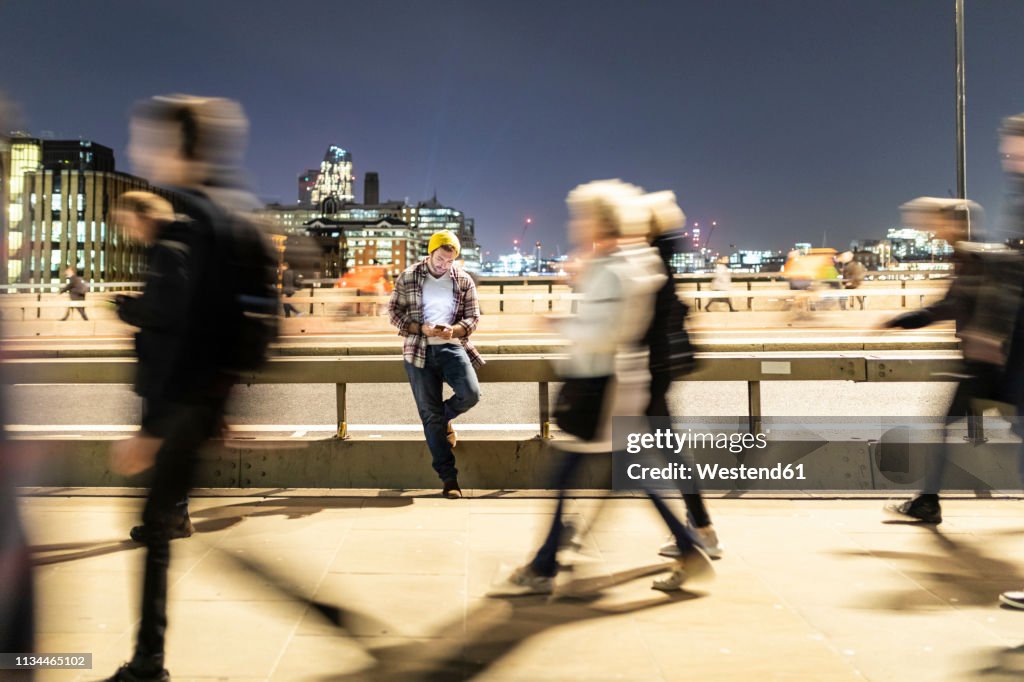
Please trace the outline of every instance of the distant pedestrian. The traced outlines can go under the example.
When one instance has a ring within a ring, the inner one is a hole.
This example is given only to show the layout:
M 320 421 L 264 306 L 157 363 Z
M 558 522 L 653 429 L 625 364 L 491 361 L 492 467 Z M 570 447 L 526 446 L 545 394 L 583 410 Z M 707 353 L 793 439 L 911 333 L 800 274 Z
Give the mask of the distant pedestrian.
M 296 273 L 292 270 L 287 262 L 281 263 L 281 272 L 280 276 L 283 296 L 287 299 L 295 295 L 296 291 Z M 286 300 L 282 303 L 286 319 L 292 315 L 301 316 L 302 313 L 295 308 L 291 303 Z
M 716 261 L 714 275 L 711 281 L 711 287 L 712 291 L 721 292 L 728 292 L 731 288 L 731 271 L 728 265 L 728 258 L 722 257 Z M 718 303 L 723 303 L 727 305 L 730 312 L 735 312 L 730 296 L 725 296 L 710 298 L 705 306 L 705 310 L 710 311 L 711 304 Z
M 849 290 L 861 288 L 866 275 L 867 269 L 861 261 L 856 260 L 852 252 L 848 251 L 839 255 L 838 260 L 842 267 L 842 278 L 843 288 Z M 865 309 L 865 296 L 853 296 L 852 299 L 859 304 L 861 310 Z M 847 300 L 845 297 L 841 299 L 841 307 L 846 310 L 847 304 Z
M 85 301 L 88 290 L 88 286 L 84 280 L 79 276 L 76 267 L 68 266 L 64 272 L 68 282 L 59 290 L 59 294 L 67 292 L 72 302 L 61 321 L 66 321 L 72 313 L 72 311 L 76 311 L 81 315 L 82 319 L 88 321 L 88 319 L 85 309 Z
M 444 230 L 431 235 L 428 245 L 428 256 L 399 274 L 389 302 L 390 321 L 404 339 L 403 348 L 404 365 L 423 426 L 426 441 L 432 457 L 432 466 L 442 482 L 442 495 L 450 499 L 462 498 L 453 449 L 457 443 L 457 434 L 451 422 L 477 404 L 480 398 L 480 388 L 475 370 L 485 362 L 469 340 L 479 321 L 480 311 L 475 284 L 468 274 L 453 264 L 462 249 L 458 237 L 450 231 Z M 448 400 L 443 400 L 443 386 L 446 382 L 454 393 Z

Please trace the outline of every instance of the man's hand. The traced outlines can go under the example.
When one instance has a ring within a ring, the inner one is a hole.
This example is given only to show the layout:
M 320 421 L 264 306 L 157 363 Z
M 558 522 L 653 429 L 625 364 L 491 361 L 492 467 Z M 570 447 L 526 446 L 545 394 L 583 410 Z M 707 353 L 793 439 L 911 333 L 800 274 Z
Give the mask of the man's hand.
M 442 329 L 433 329 L 433 335 L 440 338 L 445 340 L 449 340 L 453 338 L 454 333 L 454 329 L 450 326 L 444 325 Z

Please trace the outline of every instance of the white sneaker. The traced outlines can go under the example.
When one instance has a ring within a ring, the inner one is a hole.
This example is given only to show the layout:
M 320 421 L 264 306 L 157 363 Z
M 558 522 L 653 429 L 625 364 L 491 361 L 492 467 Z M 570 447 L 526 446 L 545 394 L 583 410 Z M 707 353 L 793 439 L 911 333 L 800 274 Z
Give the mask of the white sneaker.
M 724 545 L 721 544 L 714 528 L 710 526 L 695 529 L 697 535 L 703 547 L 705 553 L 712 559 L 721 559 L 724 553 Z
M 721 559 L 724 553 L 724 547 L 719 541 L 716 532 L 712 526 L 706 526 L 708 527 L 692 529 L 700 542 L 705 553 L 712 559 Z M 672 558 L 680 557 L 680 551 L 673 536 L 669 536 L 665 543 L 659 550 L 658 555 Z
M 652 589 L 667 592 L 677 591 L 681 589 L 687 578 L 687 573 L 681 564 L 677 564 L 672 570 L 667 578 L 654 580 L 652 584 Z
M 528 564 L 514 570 L 504 582 L 498 585 L 487 594 L 491 596 L 522 596 L 536 594 L 541 595 L 553 593 L 554 577 L 538 576 Z
M 684 558 L 679 558 L 668 577 L 664 579 L 656 580 L 652 583 L 652 589 L 663 591 L 679 591 L 684 583 L 704 583 L 709 582 L 714 578 L 715 572 L 710 559 L 706 553 L 696 546 L 693 551 Z
M 1003 604 L 1016 609 L 1024 609 L 1024 591 L 1007 591 L 1000 594 L 999 601 Z

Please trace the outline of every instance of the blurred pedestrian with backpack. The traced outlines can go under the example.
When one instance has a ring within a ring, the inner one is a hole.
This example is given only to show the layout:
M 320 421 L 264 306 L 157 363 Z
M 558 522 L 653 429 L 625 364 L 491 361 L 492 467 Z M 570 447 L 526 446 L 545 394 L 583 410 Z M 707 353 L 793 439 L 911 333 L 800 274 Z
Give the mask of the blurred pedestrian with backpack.
M 922 197 L 903 205 L 904 223 L 918 229 L 934 233 L 936 237 L 954 245 L 955 279 L 943 299 L 927 307 L 902 314 L 884 323 L 887 328 L 917 329 L 944 320 L 954 320 L 963 355 L 963 369 L 945 419 L 946 427 L 961 419 L 981 421 L 973 402 L 977 400 L 1004 401 L 1006 361 L 1014 334 L 1021 294 L 1022 263 L 1020 254 L 1003 245 L 967 241 L 968 233 L 977 238 L 979 232 L 980 205 L 964 199 Z M 937 451 L 927 461 L 925 482 L 921 493 L 911 500 L 885 507 L 888 512 L 900 518 L 934 524 L 942 523 L 939 497 L 949 453 L 945 435 Z
M 690 308 L 678 298 L 672 273 L 672 259 L 675 254 L 685 252 L 686 242 L 683 232 L 686 218 L 671 190 L 647 194 L 644 200 L 650 211 L 650 231 L 647 239 L 660 256 L 668 278 L 655 295 L 654 314 L 644 340 L 649 348 L 650 396 L 645 412 L 646 416 L 653 418 L 671 418 L 668 401 L 668 392 L 674 379 L 692 371 L 695 365 L 694 350 L 684 324 Z M 690 524 L 708 556 L 713 559 L 721 558 L 723 550 L 699 489 L 694 482 L 679 481 Z M 679 548 L 674 536 L 670 536 L 659 550 L 662 555 L 672 557 L 679 556 Z
M 84 280 L 79 276 L 76 268 L 72 266 L 68 266 L 64 272 L 68 282 L 59 291 L 60 294 L 67 292 L 72 302 L 61 321 L 66 321 L 72 313 L 72 311 L 77 311 L 81 316 L 83 320 L 88 321 L 85 309 L 84 304 L 88 290 L 88 286 Z
M 148 99 L 136 105 L 132 115 L 129 151 L 136 173 L 175 192 L 183 220 L 174 229 L 177 246 L 169 248 L 165 264 L 174 281 L 169 286 L 151 278 L 136 303 L 121 302 L 121 308 L 143 316 L 154 311 L 146 299 L 168 301 L 159 315 L 159 338 L 165 348 L 148 392 L 158 409 L 153 421 L 160 437 L 153 452 L 150 488 L 143 512 L 143 540 L 146 545 L 141 617 L 133 657 L 110 680 L 169 680 L 164 664 L 170 539 L 183 522 L 179 505 L 193 485 L 201 447 L 221 430 L 226 403 L 240 372 L 258 367 L 266 357 L 267 346 L 275 335 L 279 299 L 276 286 L 276 259 L 267 240 L 247 217 L 247 212 L 261 205 L 243 186 L 241 165 L 249 124 L 239 104 L 227 99 L 177 95 Z M 156 293 L 165 286 L 178 294 L 166 299 Z
M 1007 217 L 1008 237 L 1018 243 L 1024 236 L 1024 112 L 1004 119 L 1001 126 L 999 151 L 1008 186 L 1007 199 L 1008 213 Z M 1003 393 L 1005 398 L 1015 409 L 1014 431 L 1017 436 L 1024 438 L 1024 425 L 1021 421 L 1024 410 L 1024 309 L 1024 295 L 1018 308 L 1006 364 Z M 1001 603 L 1016 609 L 1024 609 L 1024 590 L 1003 592 L 998 599 Z M 1024 481 L 1024 448 L 1017 461 L 1022 481 Z

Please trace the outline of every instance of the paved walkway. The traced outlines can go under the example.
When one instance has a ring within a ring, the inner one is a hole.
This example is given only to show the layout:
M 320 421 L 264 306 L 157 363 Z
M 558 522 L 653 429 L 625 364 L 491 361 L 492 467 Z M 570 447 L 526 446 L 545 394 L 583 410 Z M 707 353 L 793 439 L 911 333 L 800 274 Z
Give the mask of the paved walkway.
M 574 569 L 563 574 L 561 597 L 486 598 L 493 581 L 525 558 L 552 510 L 551 499 L 473 490 L 467 500 L 449 501 L 425 494 L 339 491 L 339 497 L 322 497 L 324 491 L 265 492 L 243 498 L 235 496 L 196 497 L 192 506 L 198 534 L 174 543 L 168 665 L 174 680 L 638 680 L 1016 680 L 1024 678 L 1024 613 L 997 607 L 999 591 L 1024 587 L 1024 503 L 1017 500 L 952 500 L 944 505 L 946 522 L 937 530 L 907 525 L 882 525 L 879 499 L 712 499 L 709 505 L 726 551 L 715 582 L 704 589 L 668 595 L 650 590 L 651 574 L 666 566 L 654 555 L 665 534 L 648 502 L 634 498 L 609 499 L 582 552 L 567 556 Z M 94 670 L 44 672 L 38 680 L 99 679 L 129 657 L 136 618 L 143 551 L 122 539 L 137 517 L 140 499 L 121 496 L 69 496 L 66 490 L 24 498 L 23 511 L 36 549 L 40 652 L 92 652 Z M 568 511 L 590 518 L 600 501 L 578 497 Z

